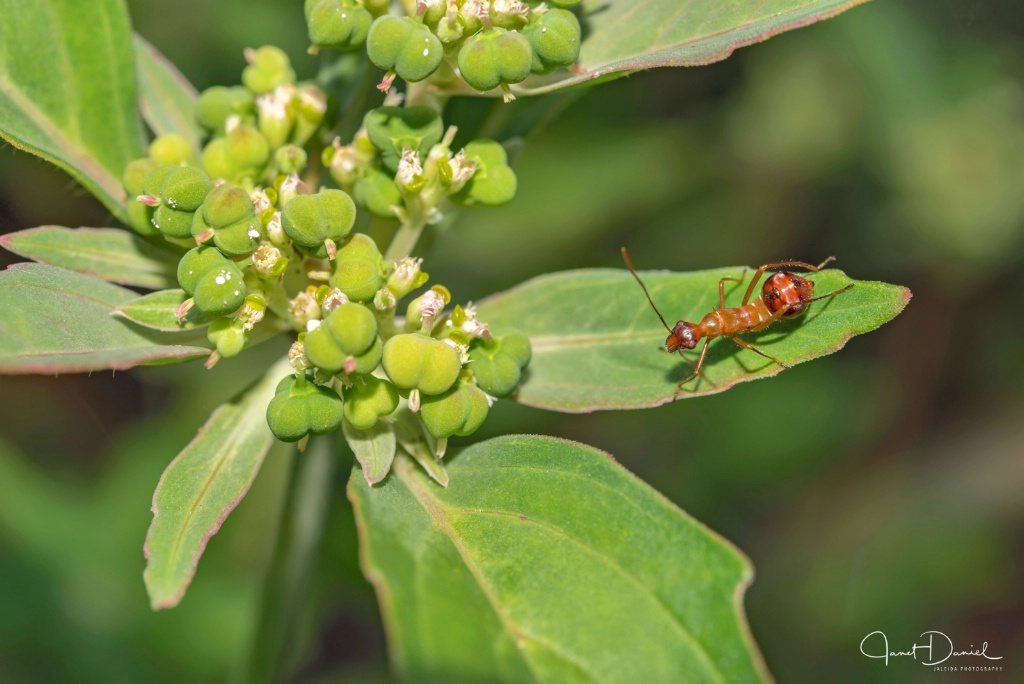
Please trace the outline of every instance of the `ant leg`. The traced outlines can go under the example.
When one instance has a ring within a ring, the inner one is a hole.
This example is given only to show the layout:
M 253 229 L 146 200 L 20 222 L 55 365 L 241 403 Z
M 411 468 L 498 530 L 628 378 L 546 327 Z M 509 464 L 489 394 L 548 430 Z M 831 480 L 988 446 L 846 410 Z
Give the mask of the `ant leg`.
M 752 351 L 776 363 L 784 368 L 788 369 L 791 367 L 784 362 L 764 352 L 734 335 L 729 337 L 739 346 Z
M 729 281 L 734 281 L 739 283 L 743 283 L 746 271 L 745 267 L 743 271 L 739 277 L 722 277 L 719 282 L 720 304 L 719 309 L 725 308 L 724 282 Z
M 702 370 L 705 360 L 709 343 L 712 338 L 706 338 L 702 351 L 692 374 L 688 377 L 678 383 L 676 390 L 673 396 L 673 401 L 677 400 L 683 385 L 684 385 L 701 375 Z

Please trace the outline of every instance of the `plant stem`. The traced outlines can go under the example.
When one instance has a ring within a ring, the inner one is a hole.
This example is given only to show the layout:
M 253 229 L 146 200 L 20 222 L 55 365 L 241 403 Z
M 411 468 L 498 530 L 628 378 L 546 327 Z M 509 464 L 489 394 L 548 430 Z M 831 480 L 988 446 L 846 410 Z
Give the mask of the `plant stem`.
M 391 261 L 400 259 L 413 255 L 413 250 L 425 226 L 425 221 L 421 219 L 414 219 L 407 222 L 403 222 L 396 233 L 388 247 L 384 256 L 385 261 Z
M 337 458 L 333 448 L 335 442 L 328 438 L 313 438 L 306 453 L 293 455 L 288 492 L 282 507 L 283 515 L 278 532 L 274 555 L 265 583 L 263 601 L 258 624 L 241 680 L 248 683 L 279 682 L 285 680 L 290 665 L 289 658 L 297 653 L 295 638 L 300 631 L 300 619 L 308 599 L 310 581 L 315 568 L 332 491 Z

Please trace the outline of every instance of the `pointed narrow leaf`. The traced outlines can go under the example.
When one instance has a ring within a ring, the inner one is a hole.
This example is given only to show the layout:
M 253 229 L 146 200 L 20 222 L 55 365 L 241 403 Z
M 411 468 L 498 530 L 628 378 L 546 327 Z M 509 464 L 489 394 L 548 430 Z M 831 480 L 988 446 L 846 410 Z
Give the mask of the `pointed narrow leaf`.
M 120 284 L 148 288 L 166 288 L 176 286 L 176 267 L 182 251 L 148 242 L 124 229 L 104 228 L 68 228 L 60 226 L 43 226 L 0 236 L 0 246 L 16 254 L 35 261 L 75 271 Z
M 209 348 L 166 343 L 172 338 L 150 331 L 145 331 L 112 316 L 113 310 L 137 297 L 137 293 L 89 276 L 42 264 L 20 263 L 11 266 L 0 275 L 0 373 L 66 373 L 110 369 L 121 370 L 144 364 L 170 363 L 209 355 Z
M 198 94 L 194 87 L 169 60 L 152 45 L 136 33 L 133 37 L 133 44 L 139 84 L 140 108 L 145 121 L 156 134 L 177 133 L 186 137 L 197 149 L 202 135 L 194 115 L 194 109 Z
M 448 487 L 449 477 L 444 464 L 436 455 L 427 440 L 427 435 L 416 415 L 403 406 L 394 415 L 395 419 L 394 428 L 397 443 L 403 452 L 417 462 L 432 479 L 443 487 Z
M 740 603 L 752 575 L 750 565 L 734 547 L 685 514 L 602 452 L 580 444 L 538 436 L 508 436 L 473 445 L 451 459 L 449 488 L 439 488 L 406 458 L 396 459 L 391 477 L 372 489 L 356 471 L 349 480 L 349 495 L 356 509 L 363 569 L 378 593 L 394 663 L 402 676 L 412 681 L 561 682 L 570 681 L 641 682 L 753 682 L 768 677 L 750 637 Z
M 521 86 L 512 86 L 516 94 L 534 94 L 548 92 L 609 75 L 666 66 L 689 66 L 706 64 L 725 59 L 737 48 L 756 43 L 783 32 L 834 16 L 867 0 L 733 0 L 726 2 L 715 0 L 605 0 L 582 4 L 583 39 L 576 73 L 561 71 L 552 79 L 531 79 Z
M 651 407 L 671 401 L 678 383 L 693 371 L 681 357 L 663 350 L 667 332 L 627 270 L 588 269 L 541 276 L 479 303 L 479 316 L 497 332 L 516 329 L 530 337 L 534 352 L 516 399 L 527 405 L 568 412 Z M 878 282 L 852 281 L 842 271 L 831 269 L 809 276 L 816 284 L 815 295 L 821 295 L 855 282 L 855 287 L 830 299 L 810 304 L 805 314 L 780 321 L 763 331 L 742 338 L 791 366 L 840 350 L 852 336 L 873 330 L 900 314 L 912 295 L 906 288 Z M 696 323 L 718 305 L 718 282 L 721 277 L 739 277 L 744 267 L 687 273 L 645 272 L 640 274 L 670 326 L 680 319 Z M 776 375 L 782 367 L 723 338 L 711 341 L 702 379 L 685 384 L 680 399 L 724 391 L 739 382 Z M 740 305 L 746 284 L 727 283 L 726 306 Z M 689 353 L 690 364 L 696 362 L 696 354 Z M 753 270 L 745 270 L 748 283 Z
M 124 209 L 125 194 L 119 178 L 128 162 L 143 155 L 143 134 L 137 110 L 136 89 L 128 17 L 122 0 L 0 0 L 0 113 L 0 136 L 15 147 L 38 155 L 68 172 L 122 221 L 126 220 Z
M 179 322 L 175 311 L 190 297 L 182 289 L 170 289 L 151 293 L 125 303 L 112 313 L 144 327 L 167 332 L 178 332 L 192 330 L 209 325 L 211 319 L 203 316 L 195 307 L 190 311 L 183 322 Z
M 163 474 L 154 494 L 152 508 L 154 516 L 145 541 L 144 551 L 147 561 L 144 578 L 153 609 L 172 608 L 180 602 L 195 573 L 198 562 L 209 540 L 248 491 L 273 441 L 265 416 L 267 405 L 279 380 L 292 369 L 283 360 L 269 370 L 261 380 L 233 401 L 219 406 L 194 438 L 171 463 Z
M 352 427 L 346 420 L 343 424 L 344 436 L 360 465 L 367 484 L 373 485 L 383 480 L 390 471 L 397 449 L 394 427 L 390 422 L 380 421 L 372 428 L 368 430 L 359 430 Z

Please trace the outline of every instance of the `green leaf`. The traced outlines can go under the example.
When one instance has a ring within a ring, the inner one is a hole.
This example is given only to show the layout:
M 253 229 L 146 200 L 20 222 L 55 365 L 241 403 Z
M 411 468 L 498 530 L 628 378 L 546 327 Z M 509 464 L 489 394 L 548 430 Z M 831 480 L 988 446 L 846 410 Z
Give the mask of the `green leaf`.
M 449 488 L 438 487 L 405 457 L 396 460 L 391 477 L 371 489 L 355 471 L 349 481 L 349 495 L 356 509 L 363 569 L 378 593 L 393 661 L 402 676 L 412 681 L 564 682 L 750 682 L 768 678 L 747 628 L 739 601 L 753 574 L 748 561 L 734 548 L 622 468 L 606 454 L 580 444 L 538 436 L 508 436 L 473 445 L 451 460 Z
M 181 252 L 169 247 L 148 242 L 122 229 L 100 228 L 80 228 L 74 229 L 58 226 L 44 226 L 0 236 L 0 246 L 18 255 L 43 263 L 64 268 L 121 284 L 146 288 L 166 288 L 176 286 L 176 268 Z
M 403 453 L 415 460 L 432 479 L 443 487 L 447 487 L 449 483 L 449 476 L 442 460 L 436 453 L 436 441 L 427 433 L 418 417 L 406 407 L 402 406 L 394 415 L 394 429 L 397 442 Z
M 144 364 L 172 363 L 209 355 L 209 348 L 162 343 L 167 337 L 154 332 L 140 330 L 113 317 L 113 310 L 138 297 L 134 292 L 92 277 L 55 267 L 32 263 L 18 263 L 0 273 L 0 374 L 84 372 L 105 369 L 121 370 Z
M 142 127 L 137 112 L 135 80 L 131 49 L 129 20 L 122 0 L 0 0 L 0 132 L 0 136 L 17 148 L 36 154 L 67 171 L 122 221 L 127 222 L 124 206 L 126 195 L 119 179 L 127 162 L 144 155 Z
M 194 115 L 195 103 L 198 97 L 197 91 L 179 70 L 161 53 L 141 36 L 133 34 L 133 44 L 140 90 L 140 108 L 145 121 L 156 134 L 177 133 L 186 137 L 198 151 L 202 133 Z
M 360 430 L 353 427 L 346 421 L 343 425 L 343 432 L 347 442 L 360 465 L 364 476 L 368 485 L 373 485 L 383 480 L 390 471 L 396 452 L 397 447 L 394 428 L 390 422 L 380 420 L 374 427 L 367 430 Z
M 658 67 L 704 65 L 727 58 L 735 49 L 761 41 L 788 30 L 801 27 L 838 14 L 867 0 L 733 0 L 729 2 L 718 0 L 606 0 L 583 3 L 583 38 L 578 64 L 578 73 L 558 72 L 553 79 L 530 79 L 522 86 L 511 87 L 516 94 L 539 94 L 613 75 Z
M 650 407 L 672 401 L 677 383 L 691 374 L 691 366 L 663 349 L 667 333 L 636 282 L 626 270 L 590 269 L 544 275 L 479 303 L 478 314 L 498 333 L 515 329 L 530 337 L 534 352 L 516 399 L 527 405 L 567 412 Z M 819 296 L 855 282 L 856 286 L 834 298 L 810 304 L 805 314 L 776 322 L 766 330 L 742 337 L 763 351 L 793 365 L 837 351 L 854 335 L 870 332 L 899 314 L 912 296 L 907 288 L 876 282 L 852 281 L 840 270 L 825 270 L 811 276 Z M 718 282 L 721 277 L 736 277 L 744 272 L 743 266 L 690 273 L 648 272 L 640 274 L 669 325 L 681 320 L 697 323 L 705 314 L 718 307 Z M 728 339 L 711 340 L 702 378 L 684 385 L 680 399 L 724 391 L 737 383 L 778 374 L 783 368 L 754 352 L 740 348 Z M 726 306 L 739 306 L 747 284 L 726 283 Z M 688 359 L 694 364 L 697 355 L 691 352 Z
M 154 494 L 152 508 L 154 516 L 147 535 L 144 550 L 147 561 L 144 578 L 153 609 L 172 608 L 180 602 L 195 573 L 198 562 L 211 536 L 217 532 L 226 518 L 246 494 L 274 440 L 265 418 L 266 408 L 280 379 L 292 370 L 284 359 L 269 370 L 260 381 L 231 402 L 218 406 L 193 440 L 178 455 L 165 470 Z
M 180 332 L 208 326 L 211 319 L 203 316 L 196 308 L 190 310 L 184 322 L 179 322 L 176 311 L 190 296 L 182 290 L 176 288 L 154 292 L 130 301 L 113 311 L 113 315 L 122 317 L 144 327 L 167 332 Z

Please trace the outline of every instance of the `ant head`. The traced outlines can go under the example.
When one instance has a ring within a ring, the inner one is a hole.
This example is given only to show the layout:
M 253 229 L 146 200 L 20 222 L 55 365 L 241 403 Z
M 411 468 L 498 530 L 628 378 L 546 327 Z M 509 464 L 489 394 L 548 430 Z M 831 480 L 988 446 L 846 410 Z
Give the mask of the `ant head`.
M 765 282 L 762 288 L 762 299 L 770 312 L 774 313 L 782 309 L 786 309 L 782 316 L 790 316 L 800 313 L 804 308 L 802 303 L 812 298 L 814 283 L 800 276 L 787 272 L 779 272 L 771 275 Z
M 693 324 L 683 321 L 678 321 L 667 338 L 665 346 L 668 352 L 675 352 L 681 348 L 690 349 L 694 349 L 700 336 Z

